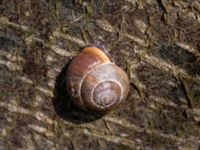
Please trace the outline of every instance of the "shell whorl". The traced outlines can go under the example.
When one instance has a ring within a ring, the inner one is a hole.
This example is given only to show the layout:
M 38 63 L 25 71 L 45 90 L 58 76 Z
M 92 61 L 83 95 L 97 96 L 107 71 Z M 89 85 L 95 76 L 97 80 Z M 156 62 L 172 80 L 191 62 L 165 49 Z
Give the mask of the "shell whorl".
M 113 81 L 105 81 L 101 83 L 100 83 L 94 88 L 92 96 L 92 99 L 95 104 L 99 106 L 104 107 L 111 105 L 116 101 L 120 101 L 119 100 L 121 96 L 121 89 L 119 84 Z
M 129 87 L 128 78 L 125 72 L 111 61 L 106 53 L 97 47 L 93 46 L 85 47 L 82 52 L 77 56 L 73 59 L 68 68 L 67 75 L 67 90 L 73 99 L 76 104 L 80 107 L 85 110 L 101 112 L 105 112 L 110 110 L 112 108 L 117 106 L 121 101 L 125 99 L 128 93 Z

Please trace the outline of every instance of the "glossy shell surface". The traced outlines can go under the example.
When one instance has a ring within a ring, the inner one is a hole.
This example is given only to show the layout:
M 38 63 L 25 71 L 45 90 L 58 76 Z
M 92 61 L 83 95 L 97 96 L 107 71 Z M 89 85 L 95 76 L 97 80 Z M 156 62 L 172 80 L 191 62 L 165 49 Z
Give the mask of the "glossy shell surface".
M 83 49 L 77 56 L 73 58 L 69 65 L 66 76 L 66 81 L 67 91 L 73 100 L 74 103 L 84 110 L 98 112 L 106 112 L 111 110 L 124 100 L 125 100 L 128 94 L 129 90 L 129 82 L 127 74 L 111 60 L 109 53 L 105 51 L 105 49 L 99 47 L 93 46 L 88 46 Z

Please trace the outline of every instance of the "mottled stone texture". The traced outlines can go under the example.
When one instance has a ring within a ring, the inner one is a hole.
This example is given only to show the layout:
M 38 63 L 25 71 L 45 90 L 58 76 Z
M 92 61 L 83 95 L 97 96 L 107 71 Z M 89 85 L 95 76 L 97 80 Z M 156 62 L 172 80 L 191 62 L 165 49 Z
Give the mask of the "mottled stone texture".
M 0 0 L 0 150 L 16 150 L 27 149 L 40 150 L 53 149 L 95 150 L 120 150 L 124 149 L 149 150 L 200 150 L 200 0 L 194 0 L 91 0 Z M 127 101 L 114 111 L 104 116 L 82 112 L 73 104 L 66 94 L 65 85 L 65 74 L 68 62 L 76 55 L 83 46 L 94 43 L 101 43 L 107 47 L 117 64 L 127 71 L 130 78 L 131 90 Z

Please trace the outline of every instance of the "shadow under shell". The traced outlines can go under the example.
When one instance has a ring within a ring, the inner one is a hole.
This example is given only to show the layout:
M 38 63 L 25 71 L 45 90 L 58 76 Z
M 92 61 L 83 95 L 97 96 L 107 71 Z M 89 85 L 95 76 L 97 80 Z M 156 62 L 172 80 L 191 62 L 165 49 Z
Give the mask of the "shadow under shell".
M 91 122 L 99 119 L 105 114 L 94 113 L 96 112 L 87 112 L 82 110 L 74 104 L 72 99 L 70 97 L 66 90 L 66 72 L 69 65 L 71 61 L 67 63 L 67 64 L 62 70 L 56 79 L 54 91 L 53 103 L 54 107 L 55 110 L 58 115 L 65 120 L 68 121 L 79 124 L 84 123 Z

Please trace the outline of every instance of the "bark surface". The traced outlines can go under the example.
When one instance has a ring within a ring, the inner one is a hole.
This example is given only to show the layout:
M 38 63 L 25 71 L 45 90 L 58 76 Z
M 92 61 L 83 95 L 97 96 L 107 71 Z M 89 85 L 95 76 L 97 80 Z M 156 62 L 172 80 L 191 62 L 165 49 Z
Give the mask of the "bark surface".
M 0 149 L 32 149 L 43 150 L 47 149 L 102 150 L 114 149 L 119 150 L 126 149 L 149 150 L 169 150 L 200 150 L 200 0 L 167 0 L 46 0 L 0 0 Z M 66 94 L 65 85 L 65 74 L 68 62 L 78 53 L 83 46 L 94 43 L 101 43 L 107 47 L 116 63 L 124 69 L 129 75 L 131 87 L 128 99 L 119 108 L 104 116 L 82 112 L 76 108 Z

